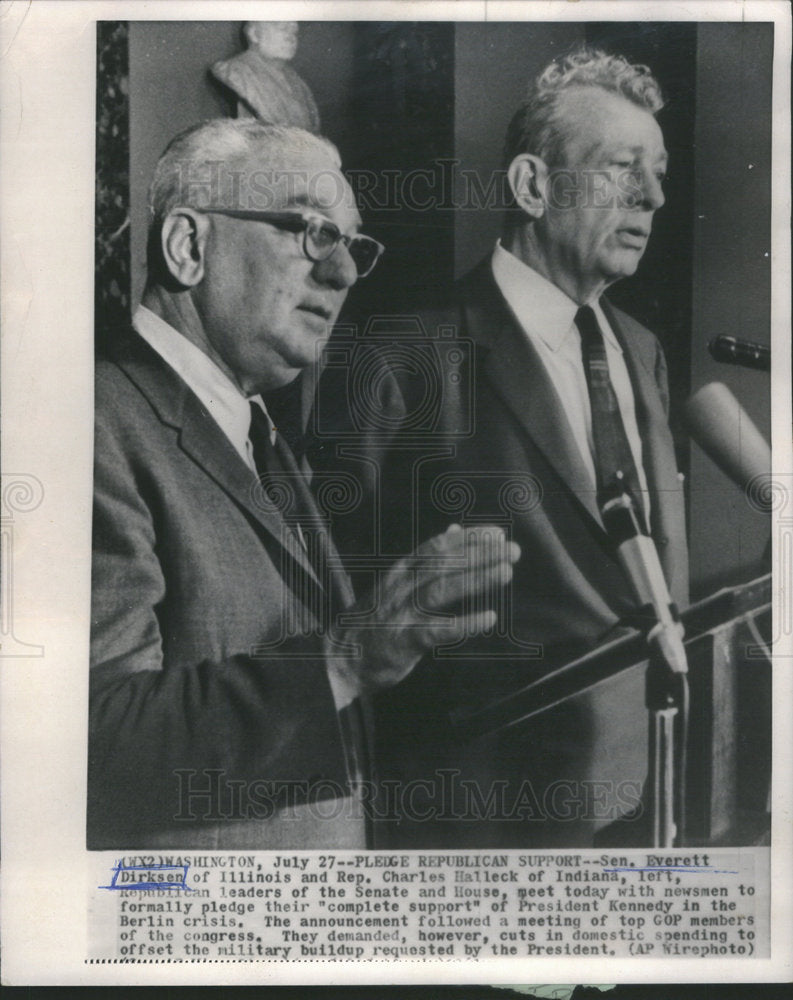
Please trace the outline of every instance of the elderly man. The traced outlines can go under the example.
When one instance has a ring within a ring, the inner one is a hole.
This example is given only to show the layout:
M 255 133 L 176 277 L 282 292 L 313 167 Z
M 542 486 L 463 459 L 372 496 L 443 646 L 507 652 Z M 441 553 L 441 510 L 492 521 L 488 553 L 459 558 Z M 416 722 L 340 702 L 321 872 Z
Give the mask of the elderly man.
M 219 119 L 185 132 L 173 141 L 158 163 L 151 191 L 152 220 L 148 283 L 131 331 L 121 331 L 109 357 L 97 366 L 89 781 L 89 846 L 335 847 L 363 845 L 365 812 L 352 799 L 367 774 L 367 728 L 362 696 L 400 681 L 434 643 L 493 625 L 493 610 L 449 617 L 465 590 L 499 586 L 508 580 L 518 550 L 494 530 L 448 531 L 385 573 L 377 592 L 338 624 L 338 610 L 351 606 L 350 588 L 295 457 L 268 415 L 262 395 L 291 383 L 315 361 L 350 287 L 372 269 L 383 247 L 358 232 L 360 219 L 333 145 L 299 129 Z
M 458 350 L 459 371 L 443 371 L 438 381 L 445 393 L 432 443 L 436 456 L 445 433 L 453 446 L 451 458 L 426 456 L 402 479 L 420 490 L 415 538 L 429 537 L 453 516 L 505 520 L 524 553 L 511 588 L 512 607 L 488 641 L 474 640 L 467 660 L 427 662 L 406 681 L 383 708 L 383 776 L 399 781 L 456 766 L 479 781 L 480 806 L 504 776 L 528 777 L 538 798 L 530 809 L 491 825 L 483 832 L 476 822 L 482 811 L 461 800 L 456 814 L 473 822 L 421 824 L 412 831 L 416 843 L 575 843 L 582 829 L 569 821 L 589 809 L 576 792 L 563 811 L 542 798 L 555 781 L 576 775 L 574 762 L 593 736 L 591 719 L 570 706 L 564 720 L 532 720 L 532 731 L 469 747 L 446 732 L 451 711 L 469 712 L 607 640 L 635 608 L 633 594 L 601 519 L 601 506 L 613 489 L 627 487 L 655 542 L 671 594 L 680 607 L 687 602 L 687 562 L 683 494 L 667 420 L 666 366 L 657 338 L 603 296 L 609 285 L 634 273 L 646 248 L 656 211 L 662 207 L 667 155 L 656 115 L 662 104 L 659 86 L 646 68 L 597 51 L 583 50 L 550 65 L 536 80 L 508 128 L 504 164 L 512 200 L 498 245 L 458 286 L 459 305 L 452 315 L 428 316 L 427 325 L 454 323 L 461 337 L 473 340 L 473 356 Z M 404 823 L 396 834 L 404 842 L 409 828 Z M 386 494 L 402 502 L 395 487 Z M 611 798 L 612 818 L 620 810 Z

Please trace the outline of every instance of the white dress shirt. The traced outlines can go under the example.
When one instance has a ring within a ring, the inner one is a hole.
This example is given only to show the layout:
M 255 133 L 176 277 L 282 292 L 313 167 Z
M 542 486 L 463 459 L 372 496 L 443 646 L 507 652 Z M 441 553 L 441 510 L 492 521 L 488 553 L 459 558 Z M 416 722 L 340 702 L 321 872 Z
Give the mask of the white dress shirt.
M 183 380 L 199 399 L 251 471 L 256 472 L 252 447 L 248 437 L 251 418 L 249 402 L 254 402 L 261 406 L 270 424 L 272 437 L 274 429 L 260 396 L 247 399 L 223 371 L 200 349 L 155 313 L 143 306 L 138 306 L 133 319 L 133 327 Z
M 492 259 L 493 276 L 516 320 L 541 359 L 560 401 L 594 489 L 596 485 L 591 409 L 582 356 L 580 335 L 574 321 L 579 306 L 560 289 L 505 249 L 498 241 Z M 638 473 L 645 513 L 649 519 L 649 498 L 642 456 L 642 443 L 636 419 L 633 389 L 621 347 L 598 302 L 589 302 L 602 330 L 610 376 Z

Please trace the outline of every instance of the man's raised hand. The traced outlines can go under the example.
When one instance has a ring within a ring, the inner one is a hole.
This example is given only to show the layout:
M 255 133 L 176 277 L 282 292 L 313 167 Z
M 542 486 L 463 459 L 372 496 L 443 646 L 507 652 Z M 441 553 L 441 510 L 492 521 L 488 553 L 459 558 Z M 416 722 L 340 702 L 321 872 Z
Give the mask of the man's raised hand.
M 512 567 L 521 554 L 518 544 L 507 540 L 502 528 L 490 524 L 464 528 L 455 525 L 418 547 L 413 553 L 397 561 L 382 578 L 374 594 L 344 613 L 344 618 L 354 623 L 335 629 L 328 646 L 328 673 L 338 709 L 343 707 L 359 695 L 395 685 L 409 674 L 424 654 L 439 644 L 449 644 L 492 628 L 496 622 L 497 591 L 512 579 Z

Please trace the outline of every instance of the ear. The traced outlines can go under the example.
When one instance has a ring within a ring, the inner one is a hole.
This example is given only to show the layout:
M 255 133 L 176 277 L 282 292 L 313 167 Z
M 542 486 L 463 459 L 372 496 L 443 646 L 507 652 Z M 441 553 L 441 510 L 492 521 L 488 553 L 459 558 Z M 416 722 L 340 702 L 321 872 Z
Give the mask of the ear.
M 532 154 L 524 153 L 515 157 L 507 170 L 507 179 L 517 206 L 533 219 L 538 219 L 543 215 L 546 207 L 545 192 L 546 183 L 548 178 L 548 167 L 542 159 Z
M 184 287 L 194 287 L 203 279 L 206 247 L 210 225 L 208 218 L 201 213 L 188 208 L 179 207 L 167 215 L 163 223 L 161 233 L 161 247 L 164 262 L 169 272 L 178 283 Z

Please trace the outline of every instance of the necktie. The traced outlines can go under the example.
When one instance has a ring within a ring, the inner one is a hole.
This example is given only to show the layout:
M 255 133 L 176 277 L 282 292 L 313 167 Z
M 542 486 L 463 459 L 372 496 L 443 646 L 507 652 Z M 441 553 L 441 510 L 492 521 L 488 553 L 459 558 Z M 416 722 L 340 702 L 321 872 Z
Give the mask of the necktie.
M 575 315 L 575 324 L 581 336 L 582 358 L 590 400 L 598 501 L 601 505 L 617 491 L 627 489 L 632 496 L 637 514 L 643 523 L 644 514 L 638 473 L 622 419 L 617 398 L 610 377 L 604 340 L 597 318 L 591 307 L 583 305 Z
M 251 418 L 248 436 L 252 446 L 254 462 L 257 473 L 260 477 L 270 474 L 282 472 L 272 442 L 270 425 L 262 408 L 253 402 L 249 402 Z
M 299 468 L 287 441 L 276 432 L 274 442 L 268 420 L 260 406 L 250 402 L 251 420 L 249 433 L 256 469 L 260 478 L 281 476 L 294 498 L 293 509 L 287 512 L 287 517 L 295 518 L 301 542 L 328 598 L 311 609 L 323 629 L 347 603 L 343 582 L 334 580 L 337 574 L 343 575 L 343 570 L 335 565 L 330 553 L 327 527 L 317 507 L 303 473 Z M 348 775 L 352 784 L 358 783 L 365 774 L 369 774 L 365 730 L 361 706 L 357 700 L 341 711 L 339 717 L 347 761 Z
M 347 603 L 343 582 L 334 579 L 337 574 L 344 575 L 341 567 L 335 565 L 330 553 L 328 530 L 306 480 L 296 461 L 287 441 L 276 430 L 274 442 L 269 423 L 261 407 L 250 402 L 251 424 L 248 434 L 253 450 L 253 460 L 260 478 L 280 476 L 294 498 L 291 517 L 295 518 L 301 541 L 327 596 L 319 605 L 313 605 L 312 610 L 320 626 L 324 628 Z M 338 714 L 346 754 L 348 775 L 353 786 L 369 771 L 366 735 L 361 705 L 357 699 Z
M 303 472 L 298 466 L 289 446 L 282 436 L 276 432 L 273 442 L 269 423 L 261 407 L 251 401 L 251 421 L 249 433 L 256 469 L 260 478 L 272 477 L 272 486 L 277 487 L 280 481 L 285 493 L 292 502 L 284 512 L 286 521 L 297 533 L 318 578 L 331 597 L 334 607 L 321 609 L 326 613 L 336 609 L 336 588 L 330 585 L 335 573 L 341 573 L 340 569 L 331 564 L 327 526 L 319 511 Z M 324 622 L 324 613 L 317 617 Z
M 292 383 L 269 392 L 263 396 L 267 412 L 272 420 L 278 435 L 286 441 L 296 460 L 300 462 L 306 447 L 305 436 L 302 424 L 302 375 L 298 376 Z

